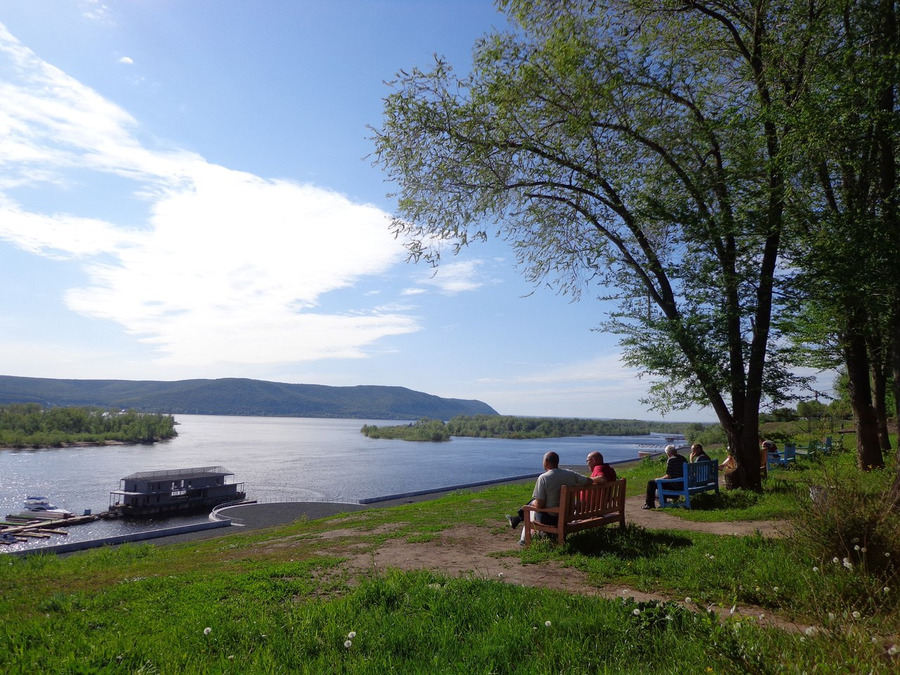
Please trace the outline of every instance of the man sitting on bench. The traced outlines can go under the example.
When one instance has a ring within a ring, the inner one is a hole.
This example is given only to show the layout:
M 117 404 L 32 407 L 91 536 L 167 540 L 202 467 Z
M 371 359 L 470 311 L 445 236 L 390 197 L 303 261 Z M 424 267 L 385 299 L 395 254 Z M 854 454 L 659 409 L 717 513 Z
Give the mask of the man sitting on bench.
M 529 503 L 540 509 L 559 507 L 560 491 L 563 485 L 584 485 L 593 483 L 592 479 L 572 471 L 559 468 L 559 455 L 553 451 L 545 453 L 543 460 L 544 472 L 537 478 L 531 501 Z M 556 525 L 558 518 L 557 514 L 538 513 L 534 516 L 539 522 L 549 525 Z M 521 508 L 516 516 L 505 516 L 513 529 L 524 521 L 524 512 Z M 523 526 L 519 544 L 524 545 L 525 537 L 525 529 Z
M 682 478 L 684 474 L 684 467 L 687 462 L 686 458 L 678 453 L 674 445 L 666 445 L 665 451 L 668 458 L 666 466 L 666 474 L 660 478 L 667 479 Z M 657 489 L 656 478 L 647 482 L 646 502 L 642 509 L 654 509 Z

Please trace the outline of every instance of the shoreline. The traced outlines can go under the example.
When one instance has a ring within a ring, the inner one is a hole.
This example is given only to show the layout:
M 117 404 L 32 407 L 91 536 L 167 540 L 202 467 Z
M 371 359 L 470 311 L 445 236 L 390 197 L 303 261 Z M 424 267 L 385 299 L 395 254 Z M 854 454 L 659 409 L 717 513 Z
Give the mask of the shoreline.
M 533 482 L 541 472 L 418 491 L 364 499 L 357 502 L 274 502 L 253 503 L 226 507 L 217 512 L 220 516 L 215 518 L 211 512 L 209 522 L 186 526 L 166 527 L 133 534 L 32 548 L 19 551 L 0 551 L 0 555 L 26 556 L 36 554 L 51 554 L 66 555 L 88 549 L 133 542 L 148 542 L 163 545 L 186 542 L 229 534 L 237 532 L 233 528 L 252 530 L 286 525 L 301 519 L 314 520 L 343 513 L 364 510 L 371 508 L 386 508 L 436 499 L 460 490 L 481 490 L 495 485 Z M 624 467 L 642 462 L 644 457 L 609 462 L 613 465 Z M 584 474 L 584 465 L 561 465 L 561 468 Z

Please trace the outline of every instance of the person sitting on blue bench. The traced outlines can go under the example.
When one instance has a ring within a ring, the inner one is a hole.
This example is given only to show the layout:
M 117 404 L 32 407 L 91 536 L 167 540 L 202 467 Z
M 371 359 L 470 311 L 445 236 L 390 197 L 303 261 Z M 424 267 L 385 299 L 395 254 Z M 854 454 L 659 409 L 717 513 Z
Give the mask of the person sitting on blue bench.
M 666 445 L 665 451 L 668 458 L 666 466 L 666 474 L 660 478 L 667 479 L 682 478 L 684 474 L 684 468 L 687 463 L 687 459 L 678 453 L 675 445 Z M 654 509 L 655 505 L 657 485 L 656 478 L 647 482 L 646 502 L 642 509 Z
M 712 461 L 708 454 L 704 451 L 703 446 L 699 443 L 694 443 L 691 447 L 689 458 L 689 463 L 694 463 L 700 461 Z

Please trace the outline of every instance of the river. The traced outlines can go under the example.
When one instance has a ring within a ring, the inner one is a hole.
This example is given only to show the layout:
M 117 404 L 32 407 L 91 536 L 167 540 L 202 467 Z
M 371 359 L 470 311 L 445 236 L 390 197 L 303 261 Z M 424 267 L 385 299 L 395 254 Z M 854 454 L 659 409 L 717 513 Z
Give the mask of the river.
M 0 449 L 0 516 L 21 510 L 25 495 L 47 496 L 55 505 L 80 514 L 89 509 L 95 513 L 108 509 L 110 491 L 118 489 L 120 478 L 140 471 L 221 465 L 235 474 L 235 482 L 243 482 L 248 498 L 263 502 L 306 501 L 353 502 L 395 494 L 422 491 L 539 473 L 543 454 L 551 449 L 559 452 L 562 464 L 584 466 L 586 453 L 599 449 L 610 462 L 635 459 L 639 449 L 651 446 L 661 450 L 665 441 L 661 435 L 634 437 L 586 437 L 528 440 L 481 439 L 455 437 L 447 443 L 425 443 L 365 438 L 359 431 L 363 424 L 390 425 L 399 422 L 372 420 L 176 415 L 178 437 L 152 445 L 118 445 L 47 449 Z M 70 527 L 66 542 L 112 536 L 150 527 L 160 527 L 159 523 L 130 523 L 123 521 L 102 521 Z M 206 520 L 206 516 L 168 518 L 167 525 Z M 0 548 L 0 552 L 36 547 L 41 542 L 28 542 Z M 60 543 L 60 537 L 55 535 L 50 543 Z

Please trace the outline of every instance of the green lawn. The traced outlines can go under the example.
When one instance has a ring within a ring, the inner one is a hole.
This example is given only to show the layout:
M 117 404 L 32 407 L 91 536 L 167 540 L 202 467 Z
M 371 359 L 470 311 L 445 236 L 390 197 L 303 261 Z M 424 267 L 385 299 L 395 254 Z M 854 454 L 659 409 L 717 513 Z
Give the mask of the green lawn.
M 563 548 L 540 543 L 525 551 L 513 546 L 507 554 L 529 565 L 562 565 L 585 571 L 590 589 L 613 584 L 681 601 L 646 603 L 522 587 L 473 574 L 463 578 L 388 569 L 354 574 L 342 564 L 345 556 L 376 548 L 392 537 L 415 543 L 439 538 L 443 528 L 464 524 L 509 536 L 499 519 L 527 499 L 532 486 L 519 484 L 453 494 L 441 499 L 177 545 L 139 544 L 90 551 L 64 557 L 0 558 L 0 672 L 89 673 L 385 673 L 438 673 L 897 672 L 900 663 L 894 646 L 900 627 L 896 545 L 873 530 L 858 551 L 850 537 L 815 549 L 800 529 L 796 538 L 777 540 L 629 527 L 589 531 L 573 536 Z M 769 479 L 766 491 L 747 500 L 730 494 L 694 513 L 671 510 L 685 518 L 729 519 L 780 515 L 791 518 L 810 511 L 807 482 L 828 480 L 846 469 L 843 456 L 824 464 Z M 747 606 L 813 627 L 804 633 L 760 626 L 753 617 L 729 618 L 727 607 Z M 858 480 L 859 503 L 879 494 L 892 475 L 887 471 Z M 644 464 L 621 471 L 633 487 L 653 475 Z M 354 531 L 347 538 L 323 540 L 316 535 L 341 528 Z M 705 612 L 707 606 L 727 609 L 721 617 Z

